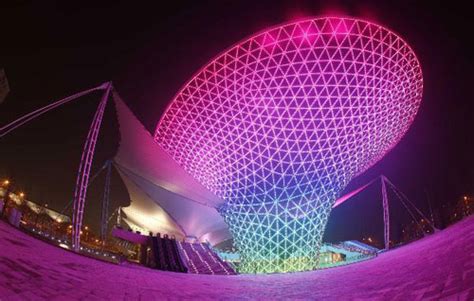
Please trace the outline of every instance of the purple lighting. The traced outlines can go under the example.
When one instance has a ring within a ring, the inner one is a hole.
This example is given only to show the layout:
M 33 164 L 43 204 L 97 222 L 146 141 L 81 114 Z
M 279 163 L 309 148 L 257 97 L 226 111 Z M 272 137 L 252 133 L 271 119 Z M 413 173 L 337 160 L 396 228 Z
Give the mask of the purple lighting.
M 215 58 L 197 73 L 179 92 L 170 104 L 156 129 L 155 138 L 172 157 L 196 179 L 226 203 L 218 209 L 224 217 L 242 256 L 241 272 L 281 272 L 313 269 L 317 263 L 317 254 L 331 207 L 341 190 L 356 176 L 364 172 L 382 158 L 403 136 L 414 119 L 422 97 L 422 74 L 418 60 L 408 45 L 396 34 L 378 25 L 361 20 L 329 17 L 297 21 L 263 31 L 235 45 Z

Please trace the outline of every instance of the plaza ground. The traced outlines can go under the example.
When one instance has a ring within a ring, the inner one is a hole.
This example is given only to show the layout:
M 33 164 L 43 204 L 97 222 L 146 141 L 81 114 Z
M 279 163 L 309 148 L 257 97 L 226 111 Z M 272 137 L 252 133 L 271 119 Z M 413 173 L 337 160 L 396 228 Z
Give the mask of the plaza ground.
M 318 271 L 287 274 L 220 276 L 186 274 L 158 271 L 129 264 L 117 265 L 90 259 L 42 242 L 0 221 L 0 300 L 142 300 L 187 299 L 199 300 L 212 299 L 266 299 L 374 300 L 474 300 L 474 215 L 440 232 L 408 245 L 382 254 L 375 258 L 364 262 Z

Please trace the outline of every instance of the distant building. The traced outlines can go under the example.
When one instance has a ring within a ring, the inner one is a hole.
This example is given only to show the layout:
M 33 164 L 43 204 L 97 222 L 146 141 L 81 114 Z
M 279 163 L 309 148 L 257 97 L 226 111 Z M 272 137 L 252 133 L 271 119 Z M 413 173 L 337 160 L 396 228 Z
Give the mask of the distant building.
M 470 215 L 474 213 L 474 198 L 471 196 L 464 195 L 466 196 L 461 197 L 456 204 L 453 209 L 450 215 L 450 224 L 455 223 Z

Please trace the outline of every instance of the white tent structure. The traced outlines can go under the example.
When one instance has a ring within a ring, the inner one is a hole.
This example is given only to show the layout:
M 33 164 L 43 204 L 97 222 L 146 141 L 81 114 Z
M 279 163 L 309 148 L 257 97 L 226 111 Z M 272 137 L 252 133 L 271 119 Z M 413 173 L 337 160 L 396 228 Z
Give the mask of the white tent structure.
M 125 222 L 133 229 L 147 232 L 172 234 L 178 238 L 192 237 L 202 241 L 208 241 L 213 245 L 231 237 L 222 217 L 215 208 L 223 202 L 194 179 L 165 152 L 129 109 L 115 91 L 113 97 L 115 102 L 120 130 L 120 144 L 117 154 L 114 159 L 115 165 L 129 192 L 131 204 L 123 209 Z

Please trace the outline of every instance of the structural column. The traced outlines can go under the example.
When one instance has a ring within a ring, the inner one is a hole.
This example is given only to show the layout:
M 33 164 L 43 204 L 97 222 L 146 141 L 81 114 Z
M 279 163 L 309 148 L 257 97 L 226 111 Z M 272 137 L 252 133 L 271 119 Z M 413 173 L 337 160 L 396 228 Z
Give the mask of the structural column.
M 81 232 L 85 201 L 92 163 L 93 159 L 98 135 L 102 121 L 103 116 L 112 86 L 110 82 L 106 84 L 104 93 L 95 115 L 87 136 L 86 142 L 84 146 L 78 173 L 74 195 L 73 210 L 72 246 L 75 251 L 79 251 L 80 247 L 80 236 Z
M 382 195 L 383 210 L 384 230 L 384 246 L 387 251 L 389 248 L 390 240 L 390 236 L 389 207 L 387 194 L 385 181 L 386 177 L 382 175 L 381 177 Z

